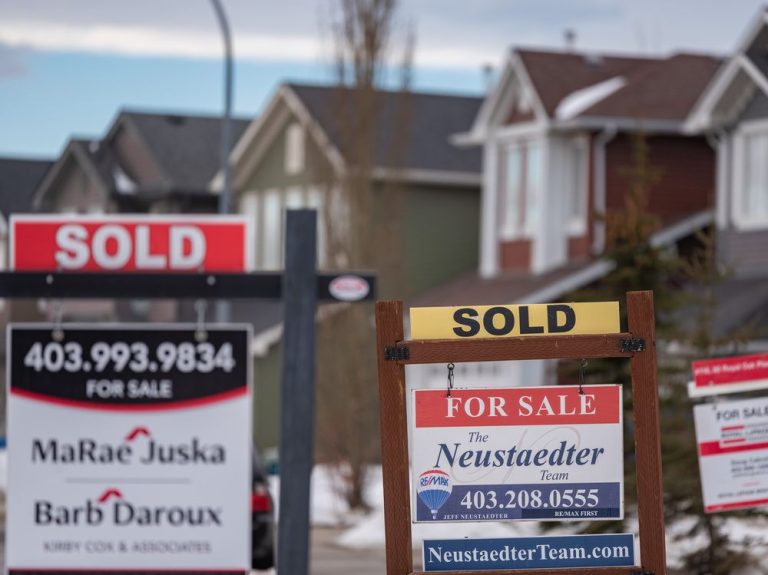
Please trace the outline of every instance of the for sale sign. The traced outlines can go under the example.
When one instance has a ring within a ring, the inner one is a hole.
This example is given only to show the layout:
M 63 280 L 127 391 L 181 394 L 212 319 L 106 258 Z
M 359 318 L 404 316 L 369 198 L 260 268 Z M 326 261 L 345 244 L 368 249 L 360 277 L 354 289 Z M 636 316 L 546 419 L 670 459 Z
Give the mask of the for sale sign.
M 412 462 L 415 509 L 413 521 L 476 521 L 513 519 L 550 520 L 593 520 L 623 517 L 623 443 L 621 387 L 617 385 L 584 386 L 582 392 L 575 386 L 451 390 L 415 390 L 413 394 L 413 420 L 411 424 Z
M 120 272 L 243 272 L 252 269 L 252 239 L 248 218 L 233 216 L 54 216 L 12 216 L 11 221 L 10 268 L 19 271 Z
M 9 330 L 8 403 L 8 477 L 6 547 L 6 563 L 11 574 L 33 571 L 88 572 L 118 570 L 137 572 L 244 572 L 250 567 L 250 526 L 251 423 L 249 331 L 246 327 L 207 328 L 205 340 L 196 337 L 195 327 L 130 325 L 116 327 L 67 325 L 62 339 L 53 335 L 51 326 L 11 326 Z
M 694 382 L 688 386 L 691 396 L 699 396 L 726 393 L 731 393 L 768 388 L 768 353 L 708 359 L 693 362 L 692 367 Z
M 768 504 L 768 397 L 736 401 L 721 402 L 695 406 L 694 411 L 704 505 L 707 513 L 759 506 Z

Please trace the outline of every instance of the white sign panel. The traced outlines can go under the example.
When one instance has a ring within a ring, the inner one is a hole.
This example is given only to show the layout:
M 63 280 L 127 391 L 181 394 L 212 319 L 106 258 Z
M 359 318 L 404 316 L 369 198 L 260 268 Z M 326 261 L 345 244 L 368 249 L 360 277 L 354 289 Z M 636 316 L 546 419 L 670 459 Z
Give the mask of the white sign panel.
M 194 327 L 151 327 L 146 324 L 114 327 L 65 325 L 63 339 L 54 337 L 51 326 L 13 326 L 9 327 L 8 420 L 8 483 L 6 543 L 6 564 L 11 574 L 33 571 L 104 571 L 245 572 L 250 568 L 251 396 L 250 392 L 249 329 L 241 327 L 208 328 L 206 341 L 197 341 Z
M 694 411 L 704 505 L 707 513 L 752 507 L 768 504 L 768 398 L 755 398 L 745 400 L 721 402 L 695 406 Z
M 574 386 L 451 390 L 450 396 L 445 389 L 415 390 L 413 396 L 413 419 L 410 426 L 414 500 L 414 521 L 475 521 L 513 519 L 548 520 L 597 520 L 623 517 L 623 441 L 621 387 L 617 385 L 584 386 L 582 393 Z

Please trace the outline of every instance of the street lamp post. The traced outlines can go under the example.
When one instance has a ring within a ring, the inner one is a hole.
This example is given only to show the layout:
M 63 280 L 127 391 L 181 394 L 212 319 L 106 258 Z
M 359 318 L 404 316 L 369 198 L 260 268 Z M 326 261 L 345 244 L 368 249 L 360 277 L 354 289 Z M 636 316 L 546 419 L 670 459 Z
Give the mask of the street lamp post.
M 224 112 L 222 124 L 220 159 L 223 176 L 223 187 L 220 193 L 218 206 L 220 214 L 229 214 L 232 208 L 231 167 L 229 159 L 231 140 L 232 89 L 233 79 L 233 64 L 231 34 L 226 14 L 220 0 L 211 0 L 221 31 L 224 44 Z M 230 318 L 230 311 L 229 302 L 225 300 L 217 300 L 215 309 L 217 322 L 227 322 Z
M 221 31 L 224 43 L 224 111 L 222 127 L 220 158 L 224 181 L 222 190 L 219 199 L 219 213 L 226 214 L 231 212 L 232 195 L 231 184 L 231 172 L 229 158 L 231 139 L 231 119 L 232 99 L 233 65 L 231 36 L 228 21 L 223 7 L 220 0 L 211 0 Z

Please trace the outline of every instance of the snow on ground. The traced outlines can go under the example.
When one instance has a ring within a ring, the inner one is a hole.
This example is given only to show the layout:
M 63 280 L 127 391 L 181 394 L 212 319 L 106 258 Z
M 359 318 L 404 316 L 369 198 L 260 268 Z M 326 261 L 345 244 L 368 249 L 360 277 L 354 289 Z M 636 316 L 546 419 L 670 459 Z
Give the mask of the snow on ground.
M 366 491 L 372 511 L 365 515 L 350 512 L 337 490 L 338 480 L 328 466 L 316 466 L 312 478 L 311 507 L 311 521 L 314 526 L 346 526 L 335 542 L 340 546 L 352 549 L 384 548 L 385 544 L 382 475 L 380 466 L 372 467 Z M 421 523 L 412 525 L 413 543 L 415 549 L 420 549 L 424 539 L 486 538 L 498 538 L 535 536 L 542 534 L 537 522 L 468 522 L 461 523 L 427 524 Z M 761 564 L 768 564 L 768 518 L 728 518 L 726 529 L 735 546 L 749 549 Z M 681 520 L 667 527 L 667 554 L 670 567 L 680 567 L 682 556 L 706 544 L 704 536 L 689 537 L 685 535 L 691 524 L 689 520 Z M 552 536 L 574 534 L 575 525 L 564 522 L 545 533 Z M 279 498 L 279 479 L 271 478 L 273 494 L 277 502 Z M 627 523 L 627 532 L 638 533 L 637 521 L 631 518 Z M 752 571 L 746 571 L 738 575 L 753 575 Z

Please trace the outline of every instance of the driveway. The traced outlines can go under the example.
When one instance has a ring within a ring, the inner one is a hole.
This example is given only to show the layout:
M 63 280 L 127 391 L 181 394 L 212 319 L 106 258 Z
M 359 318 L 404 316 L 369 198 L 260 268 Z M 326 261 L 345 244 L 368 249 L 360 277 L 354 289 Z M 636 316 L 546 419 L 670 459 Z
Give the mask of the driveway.
M 359 550 L 352 550 L 337 546 L 334 541 L 342 531 L 338 529 L 328 528 L 314 528 L 311 533 L 310 575 L 385 575 L 385 549 Z

